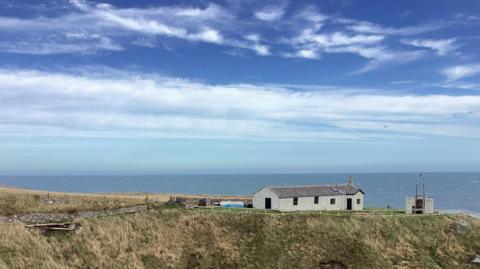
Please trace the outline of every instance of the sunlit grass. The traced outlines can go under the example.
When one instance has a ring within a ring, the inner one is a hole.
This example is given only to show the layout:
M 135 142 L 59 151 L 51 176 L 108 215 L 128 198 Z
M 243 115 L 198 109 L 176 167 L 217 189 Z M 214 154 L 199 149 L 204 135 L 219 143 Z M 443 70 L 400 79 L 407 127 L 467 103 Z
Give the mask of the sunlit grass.
M 137 214 L 79 221 L 82 226 L 76 233 L 44 235 L 36 231 L 27 230 L 19 223 L 0 225 L 0 267 L 11 268 L 313 268 L 321 261 L 340 261 L 352 268 L 474 268 L 470 262 L 470 257 L 480 249 L 480 224 L 472 222 L 475 229 L 468 234 L 458 235 L 449 230 L 450 224 L 461 216 L 437 215 L 421 217 L 403 217 L 395 218 L 375 214 L 333 216 L 329 215 L 288 213 L 282 214 L 236 214 L 245 211 L 232 209 L 224 214 L 217 211 L 176 209 L 162 207 L 155 210 Z

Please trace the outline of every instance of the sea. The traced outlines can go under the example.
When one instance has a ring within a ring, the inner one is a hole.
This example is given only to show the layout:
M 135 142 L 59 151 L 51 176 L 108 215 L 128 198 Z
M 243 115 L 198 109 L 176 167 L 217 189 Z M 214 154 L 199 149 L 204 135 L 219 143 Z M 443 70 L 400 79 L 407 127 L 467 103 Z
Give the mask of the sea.
M 264 186 L 335 184 L 347 183 L 348 177 L 352 175 L 354 184 L 365 192 L 365 206 L 383 208 L 404 208 L 406 196 L 415 196 L 416 186 L 421 176 L 417 173 L 365 173 L 343 174 L 260 174 L 212 175 L 22 175 L 0 175 L 0 185 L 12 186 L 22 188 L 53 191 L 89 193 L 102 192 L 133 192 L 231 195 L 251 195 Z M 421 177 L 424 182 L 426 197 L 434 197 L 435 209 L 450 211 L 462 211 L 480 214 L 480 172 L 440 172 L 438 173 L 423 173 Z

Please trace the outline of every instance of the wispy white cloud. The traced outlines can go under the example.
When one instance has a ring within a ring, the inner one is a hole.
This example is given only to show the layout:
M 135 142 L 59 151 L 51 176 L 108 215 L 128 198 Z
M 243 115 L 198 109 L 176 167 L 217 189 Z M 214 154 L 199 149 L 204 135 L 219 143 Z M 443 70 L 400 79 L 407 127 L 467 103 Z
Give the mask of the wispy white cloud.
M 55 40 L 39 42 L 34 40 L 30 41 L 12 42 L 0 42 L 0 51 L 14 53 L 39 55 L 56 54 L 79 53 L 89 54 L 104 50 L 111 51 L 121 51 L 125 49 L 119 44 L 115 43 L 109 38 L 96 35 L 94 36 L 80 38 L 76 37 L 67 36 L 65 40 L 71 40 L 73 39 L 80 40 L 80 42 L 63 42 Z
M 367 47 L 367 45 L 372 45 L 377 44 L 382 41 L 384 37 L 379 35 L 348 35 L 341 32 L 325 33 L 317 34 L 310 29 L 306 29 L 290 41 L 296 49 L 295 53 L 283 54 L 288 57 L 297 57 L 315 59 L 323 52 L 330 53 L 354 53 L 366 58 L 372 58 L 373 54 L 365 51 L 367 50 L 373 50 L 375 47 Z M 368 54 L 368 57 L 364 57 Z
M 336 88 L 313 91 L 292 91 L 282 86 L 267 86 L 243 84 L 214 85 L 175 78 L 141 75 L 134 73 L 99 71 L 92 73 L 50 73 L 28 70 L 0 70 L 2 105 L 0 109 L 0 129 L 2 135 L 47 136 L 93 136 L 112 137 L 203 138 L 283 140 L 352 140 L 387 139 L 404 134 L 413 135 L 439 135 L 473 137 L 480 138 L 480 96 L 470 95 L 463 96 L 390 94 L 382 92 Z M 385 130 L 384 125 L 392 126 Z
M 350 52 L 355 53 L 370 60 L 365 66 L 351 73 L 354 74 L 359 74 L 364 73 L 385 65 L 397 65 L 406 63 L 411 62 L 420 58 L 424 55 L 422 51 L 393 51 L 384 47 L 370 47 L 354 46 L 344 47 L 345 52 Z
M 259 44 L 255 44 L 254 43 L 253 48 L 259 56 L 260 55 L 270 55 L 270 52 L 268 46 L 263 45 Z
M 246 47 L 248 47 L 253 50 L 259 55 L 263 55 L 263 56 L 271 54 L 269 46 L 268 46 L 261 44 L 261 38 L 259 34 L 250 34 L 245 36 L 246 37 L 244 38 L 252 44 L 247 44 Z
M 164 44 L 173 39 L 180 39 L 189 42 L 214 44 L 223 47 L 222 51 L 235 51 L 234 55 L 246 55 L 241 50 L 263 56 L 267 55 L 321 60 L 323 54 L 355 54 L 367 60 L 365 66 L 353 73 L 366 72 L 382 66 L 410 62 L 425 56 L 419 48 L 430 48 L 443 57 L 458 47 L 456 39 L 428 39 L 417 35 L 447 27 L 450 23 L 444 22 L 427 23 L 413 26 L 394 27 L 342 17 L 338 14 L 323 14 L 316 6 L 294 7 L 286 2 L 271 4 L 247 2 L 231 6 L 218 3 L 196 3 L 189 5 L 166 5 L 142 7 L 120 7 L 110 4 L 79 0 L 71 0 L 60 15 L 54 16 L 42 14 L 28 18 L 0 17 L 0 34 L 9 37 L 0 41 L 0 51 L 14 53 L 39 54 L 72 53 L 95 53 L 99 51 L 119 51 L 129 49 L 131 44 L 150 47 L 173 48 Z M 409 39 L 403 39 L 407 36 L 415 36 Z
M 341 46 L 357 44 L 375 44 L 380 42 L 385 38 L 380 35 L 348 35 L 342 32 L 324 33 L 318 34 L 313 31 L 306 29 L 298 36 L 292 39 L 292 43 L 297 44 L 311 44 L 316 45 L 320 47 L 326 47 Z
M 415 80 L 402 80 L 400 81 L 393 81 L 389 83 L 395 85 L 399 85 L 408 84 L 415 83 Z
M 11 40 L 0 42 L 0 51 L 35 54 L 69 53 L 84 52 L 88 53 L 100 50 L 121 50 L 123 46 L 117 43 L 134 42 L 141 36 L 148 37 L 161 36 L 208 43 L 219 44 L 227 43 L 216 25 L 220 20 L 228 21 L 230 14 L 218 5 L 211 4 L 203 8 L 177 7 L 139 8 L 119 8 L 106 4 L 96 4 L 85 1 L 70 1 L 75 8 L 72 12 L 59 17 L 41 17 L 26 19 L 0 17 L 0 30 L 11 35 Z
M 318 15 L 319 24 L 308 25 L 301 30 L 298 35 L 286 41 L 295 48 L 295 52 L 285 53 L 282 56 L 291 57 L 297 57 L 314 59 L 318 59 L 322 53 L 345 53 L 354 54 L 369 60 L 365 66 L 351 73 L 356 74 L 364 73 L 380 67 L 386 65 L 407 63 L 421 58 L 424 54 L 420 50 L 402 49 L 395 49 L 389 48 L 390 45 L 384 42 L 392 33 L 395 33 L 394 29 L 385 29 L 377 25 L 340 18 L 329 18 L 325 16 Z M 331 32 L 320 31 L 325 23 L 344 26 L 343 29 Z M 356 25 L 371 26 L 371 31 L 352 29 Z M 399 28 L 395 30 L 401 32 Z M 409 29 L 404 29 L 401 31 L 406 31 Z M 310 17 L 316 17 L 310 14 Z M 372 31 L 376 29 L 379 31 Z
M 465 82 L 459 81 L 455 81 L 453 82 L 443 83 L 438 86 L 440 86 L 444 88 L 452 88 L 468 90 L 473 90 L 480 91 L 480 83 Z
M 279 5 L 275 6 L 271 6 L 260 9 L 262 10 L 257 11 L 254 13 L 256 18 L 260 20 L 272 22 L 270 21 L 276 21 L 281 19 L 285 12 L 285 6 L 283 5 L 277 6 Z
M 467 65 L 459 65 L 446 68 L 441 71 L 446 77 L 447 81 L 453 81 L 472 76 L 480 74 L 480 64 L 471 64 Z
M 437 40 L 433 39 L 406 39 L 401 41 L 405 44 L 411 45 L 413 46 L 427 48 L 436 51 L 437 54 L 443 56 L 455 50 L 459 47 L 456 43 L 456 39 L 454 38 L 451 38 L 447 39 L 441 39 Z
M 320 57 L 319 52 L 315 49 L 300 49 L 293 53 L 284 53 L 283 56 L 289 58 L 296 58 L 315 59 L 319 59 Z
M 246 39 L 253 42 L 260 42 L 261 38 L 259 34 L 248 34 L 250 35 L 246 35 L 245 38 Z
M 129 30 L 145 34 L 161 35 L 185 39 L 195 41 L 200 41 L 220 44 L 223 40 L 222 35 L 215 29 L 202 23 L 208 21 L 217 20 L 222 16 L 220 7 L 213 4 L 204 9 L 192 8 L 156 8 L 140 10 L 141 9 L 116 9 L 111 6 L 106 7 L 100 7 L 82 6 L 81 9 L 96 16 L 101 20 Z M 176 18 L 175 22 L 170 21 Z
M 347 29 L 360 33 L 372 34 L 391 35 L 407 36 L 411 35 L 415 35 L 436 30 L 443 28 L 447 25 L 442 22 L 438 22 L 421 25 L 416 26 L 396 27 L 388 27 L 373 23 L 365 21 L 343 20 L 344 23 L 348 23 Z

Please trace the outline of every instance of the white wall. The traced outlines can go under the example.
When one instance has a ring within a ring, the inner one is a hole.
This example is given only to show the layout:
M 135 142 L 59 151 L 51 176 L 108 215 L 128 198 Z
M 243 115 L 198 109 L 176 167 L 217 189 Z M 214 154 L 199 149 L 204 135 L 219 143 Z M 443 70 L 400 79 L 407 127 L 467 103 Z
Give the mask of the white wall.
M 359 191 L 354 196 L 350 196 L 348 197 L 352 197 L 353 201 L 352 200 L 353 205 L 352 209 L 355 210 L 359 210 L 357 211 L 363 210 L 364 206 L 364 194 Z M 357 204 L 357 199 L 360 199 L 360 204 Z
M 434 199 L 432 198 L 428 198 L 427 196 L 425 203 L 425 213 L 428 214 L 433 214 L 434 212 Z
M 271 198 L 271 203 L 272 208 L 270 209 L 279 210 L 279 204 L 280 204 L 278 196 L 267 187 L 265 187 L 253 195 L 253 207 L 259 209 L 265 209 L 265 198 Z
M 293 198 L 286 198 L 280 199 L 280 206 L 279 210 L 284 211 L 289 211 L 302 210 L 306 211 L 313 210 L 347 210 L 347 198 L 352 198 L 352 210 L 363 210 L 364 199 L 364 195 L 360 192 L 356 193 L 358 194 L 348 196 L 344 195 L 334 196 L 319 196 L 319 203 L 314 205 L 314 197 L 298 197 L 298 205 L 293 205 Z M 335 198 L 337 202 L 333 205 L 330 204 L 330 199 Z M 360 204 L 357 204 L 357 199 L 360 199 Z
M 426 197 L 425 200 L 425 214 L 430 214 L 434 213 L 434 202 L 433 198 L 429 197 Z M 405 212 L 408 214 L 412 214 L 412 208 L 415 204 L 415 197 L 407 197 L 406 200 Z
M 364 196 L 361 192 L 357 192 L 357 194 L 348 196 L 344 195 L 334 196 L 319 196 L 319 203 L 314 205 L 314 197 L 298 197 L 298 205 L 294 206 L 293 203 L 293 198 L 285 198 L 281 199 L 273 192 L 269 188 L 265 187 L 253 195 L 253 207 L 259 209 L 265 209 L 265 198 L 271 198 L 272 205 L 271 209 L 283 211 L 292 211 L 301 210 L 305 211 L 314 210 L 346 210 L 347 206 L 347 197 L 352 199 L 352 210 L 363 210 Z M 330 199 L 336 199 L 336 203 L 333 205 L 330 204 Z M 360 204 L 357 204 L 357 199 L 360 199 Z
M 313 210 L 342 210 L 346 201 L 344 196 L 319 196 L 319 203 L 314 205 L 314 197 L 298 197 L 298 205 L 293 205 L 293 198 L 286 198 L 280 199 L 280 210 L 285 211 L 306 210 L 304 211 Z M 333 205 L 330 204 L 330 199 L 332 198 L 336 199 L 336 203 Z

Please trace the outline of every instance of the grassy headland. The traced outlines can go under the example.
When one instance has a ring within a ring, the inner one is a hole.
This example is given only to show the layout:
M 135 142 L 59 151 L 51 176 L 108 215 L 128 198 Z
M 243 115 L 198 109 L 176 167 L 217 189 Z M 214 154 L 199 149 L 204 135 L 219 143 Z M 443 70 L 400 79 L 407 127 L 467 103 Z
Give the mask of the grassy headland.
M 45 213 L 72 212 L 88 210 L 110 209 L 140 204 L 145 203 L 146 194 L 112 194 L 72 193 L 52 192 L 20 189 L 11 187 L 0 186 L 0 215 L 6 216 L 11 215 L 29 213 Z M 168 196 L 164 195 L 150 195 L 149 199 L 163 202 L 168 201 Z
M 480 252 L 480 223 L 465 216 L 449 215 L 416 216 L 367 214 L 361 215 L 330 215 L 293 213 L 275 214 L 264 214 L 260 212 L 189 210 L 160 206 L 150 211 L 131 215 L 113 216 L 104 218 L 80 220 L 81 228 L 73 233 L 57 233 L 46 235 L 34 230 L 27 230 L 20 222 L 0 224 L 0 268 L 288 268 L 318 268 L 321 263 L 335 261 L 343 263 L 349 268 L 479 268 L 471 262 L 472 257 Z M 469 233 L 459 234 L 452 231 L 448 226 L 459 219 L 467 220 L 474 227 Z
M 77 193 L 55 192 L 23 189 L 5 186 L 0 186 L 0 216 L 30 213 L 45 213 L 72 212 L 88 210 L 94 210 L 109 209 L 144 204 L 147 202 L 154 202 L 163 203 L 167 202 L 172 195 L 168 194 L 136 193 Z M 180 194 L 176 194 L 176 196 L 201 198 L 203 197 L 218 198 L 247 198 L 242 197 L 202 195 Z

